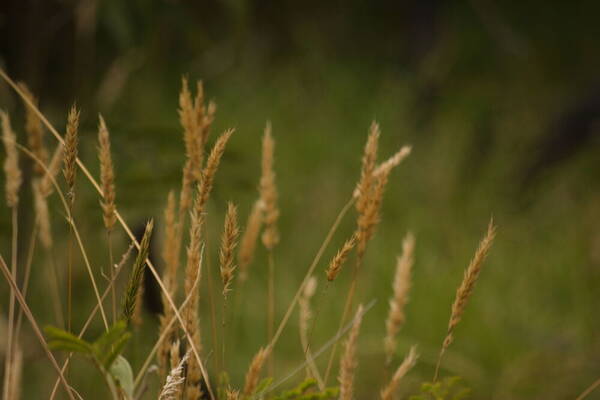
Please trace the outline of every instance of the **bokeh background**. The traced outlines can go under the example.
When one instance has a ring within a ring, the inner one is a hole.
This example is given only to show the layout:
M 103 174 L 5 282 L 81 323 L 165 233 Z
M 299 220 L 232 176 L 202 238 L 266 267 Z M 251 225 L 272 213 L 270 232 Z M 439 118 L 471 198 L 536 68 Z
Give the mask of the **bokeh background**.
M 443 375 L 461 375 L 476 399 L 573 399 L 598 377 L 600 369 L 600 153 L 600 31 L 598 2 L 404 1 L 237 1 L 3 0 L 0 6 L 0 65 L 12 78 L 26 82 L 39 98 L 41 109 L 59 130 L 64 130 L 67 110 L 75 101 L 82 110 L 81 157 L 97 176 L 96 131 L 98 113 L 104 115 L 111 133 L 116 168 L 117 205 L 134 227 L 150 217 L 157 218 L 156 253 L 160 251 L 162 212 L 169 189 L 178 190 L 184 157 L 176 103 L 182 75 L 203 80 L 207 97 L 217 102 L 218 110 L 210 142 L 226 127 L 236 128 L 218 175 L 208 214 L 207 265 L 201 291 L 207 363 L 215 362 L 215 335 L 211 333 L 209 287 L 218 287 L 216 249 L 227 199 L 236 202 L 243 222 L 256 196 L 260 164 L 260 140 L 266 121 L 271 120 L 276 141 L 276 170 L 281 199 L 281 242 L 276 251 L 278 316 L 284 311 L 334 218 L 350 196 L 359 173 L 361 152 L 371 120 L 381 123 L 381 158 L 389 156 L 405 143 L 413 145 L 413 154 L 392 174 L 383 208 L 383 219 L 369 250 L 358 288 L 360 302 L 378 301 L 365 317 L 359 348 L 358 399 L 375 398 L 381 384 L 384 325 L 395 262 L 407 230 L 417 238 L 413 286 L 398 350 L 399 360 L 411 344 L 418 344 L 421 360 L 400 391 L 405 395 L 416 393 L 420 382 L 430 380 L 456 288 L 491 215 L 499 226 L 497 240 L 444 363 Z M 228 368 L 239 387 L 251 356 L 265 343 L 265 252 L 260 248 L 228 335 Z M 75 214 L 98 272 L 107 265 L 107 253 L 97 197 L 80 173 Z M 55 377 L 28 327 L 21 338 L 26 344 L 24 398 L 45 398 Z M 339 281 L 317 297 L 319 315 L 312 340 L 317 346 L 334 335 L 351 274 L 343 273 Z M 30 302 L 41 324 L 55 323 L 42 270 L 48 267 L 47 254 L 36 253 Z M 295 316 L 276 351 L 277 380 L 303 360 Z M 137 329 L 127 355 L 136 369 L 156 338 L 156 317 L 147 309 L 143 326 Z M 86 398 L 103 398 L 101 379 L 82 360 L 72 372 L 75 385 Z M 95 301 L 81 262 L 77 278 L 76 326 L 82 323 Z M 57 199 L 51 199 L 56 247 L 53 262 L 63 266 L 67 228 Z M 23 134 L 23 105 L 7 85 L 0 83 L 0 108 L 10 111 L 17 134 Z M 352 230 L 355 215 L 347 216 L 319 268 L 320 287 L 327 260 Z M 21 254 L 25 254 L 32 220 L 30 196 L 24 195 L 21 207 Z M 8 208 L 0 212 L 0 250 L 5 258 L 10 250 L 10 221 Z M 0 311 L 6 316 L 8 287 L 2 283 Z M 115 241 L 118 252 L 128 247 L 121 232 Z M 93 337 L 103 329 L 98 319 L 89 336 Z M 56 145 L 48 134 L 47 146 Z

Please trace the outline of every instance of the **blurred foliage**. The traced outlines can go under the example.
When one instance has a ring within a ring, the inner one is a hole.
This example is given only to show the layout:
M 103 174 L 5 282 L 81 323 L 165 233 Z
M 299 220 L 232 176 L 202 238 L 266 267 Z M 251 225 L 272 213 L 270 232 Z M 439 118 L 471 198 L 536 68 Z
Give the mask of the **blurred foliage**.
M 595 379 L 600 366 L 599 322 L 595 306 L 600 300 L 600 152 L 600 104 L 599 2 L 501 2 L 474 0 L 458 3 L 411 1 L 396 2 L 240 1 L 4 0 L 0 6 L 0 64 L 14 78 L 25 81 L 39 97 L 42 111 L 62 131 L 68 109 L 75 100 L 82 109 L 81 156 L 97 176 L 96 140 L 97 112 L 105 116 L 114 147 L 118 207 L 130 223 L 160 216 L 169 190 L 178 188 L 184 155 L 176 108 L 181 75 L 204 80 L 206 92 L 219 106 L 210 143 L 225 127 L 237 128 L 218 173 L 208 215 L 207 272 L 201 291 L 217 284 L 217 248 L 226 199 L 236 201 L 243 221 L 256 197 L 259 169 L 260 137 L 266 121 L 271 119 L 277 144 L 276 170 L 281 197 L 282 243 L 276 251 L 278 314 L 282 314 L 338 210 L 349 198 L 359 171 L 360 155 L 370 121 L 376 118 L 382 125 L 381 158 L 387 157 L 405 143 L 413 144 L 413 154 L 393 175 L 384 202 L 383 221 L 369 250 L 359 289 L 361 301 L 379 300 L 366 317 L 361 335 L 358 398 L 367 398 L 382 386 L 382 340 L 395 258 L 406 230 L 413 230 L 417 239 L 414 281 L 397 359 L 414 343 L 420 344 L 421 360 L 404 382 L 403 394 L 415 393 L 431 377 L 457 285 L 491 213 L 498 223 L 498 238 L 444 364 L 444 374 L 463 376 L 475 399 L 572 399 Z M 233 382 L 241 383 L 248 361 L 266 339 L 263 289 L 267 257 L 260 251 L 247 282 L 234 297 L 227 364 Z M 106 241 L 96 194 L 80 177 L 75 214 L 98 271 L 107 269 Z M 338 282 L 315 299 L 319 309 L 312 342 L 320 344 L 333 336 L 339 315 L 351 275 L 342 273 Z M 25 387 L 25 398 L 39 398 L 54 381 L 37 345 L 31 345 L 24 357 L 32 384 Z M 156 337 L 156 319 L 148 313 L 144 326 L 134 329 L 127 357 L 136 371 Z M 304 359 L 293 321 L 275 352 L 278 371 L 292 370 Z M 83 268 L 73 294 L 79 299 L 75 326 L 80 326 L 95 302 Z M 15 129 L 22 134 L 23 108 L 14 94 L 3 83 L 0 87 L 0 107 L 11 112 Z M 214 353 L 219 338 L 209 329 L 211 301 L 205 296 L 202 304 L 206 353 Z M 71 377 L 84 393 L 105 394 L 86 378 L 87 366 L 76 364 Z M 42 323 L 54 323 L 51 307 L 42 296 L 31 296 L 32 308 Z M 1 253 L 9 252 L 10 222 L 8 211 L 0 213 Z M 59 202 L 50 202 L 55 236 L 67 237 Z M 332 256 L 354 224 L 350 216 L 344 222 L 323 260 Z M 22 210 L 22 253 L 26 251 L 31 214 Z M 42 251 L 34 260 L 34 275 L 49 265 Z M 55 261 L 60 266 L 66 244 L 56 240 Z M 46 284 L 42 278 L 33 281 L 31 293 L 43 293 Z M 116 252 L 127 247 L 125 236 L 115 233 Z M 217 372 L 217 356 L 209 357 L 209 364 Z M 90 333 L 99 335 L 103 328 L 97 323 Z M 0 285 L 2 298 L 7 298 L 7 285 Z M 161 243 L 154 243 L 157 263 Z M 29 210 L 27 195 L 21 208 Z M 325 369 L 326 356 L 317 365 Z

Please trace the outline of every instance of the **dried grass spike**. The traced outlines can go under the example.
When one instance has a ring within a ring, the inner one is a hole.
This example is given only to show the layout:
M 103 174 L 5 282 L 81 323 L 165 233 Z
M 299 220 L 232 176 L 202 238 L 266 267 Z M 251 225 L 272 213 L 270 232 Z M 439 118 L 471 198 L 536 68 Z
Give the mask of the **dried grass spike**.
M 346 241 L 342 247 L 335 256 L 330 263 L 326 273 L 328 281 L 333 281 L 339 273 L 348 256 L 350 252 L 354 247 L 356 243 L 356 237 L 354 234 L 351 238 Z
M 8 207 L 16 207 L 19 201 L 19 192 L 22 182 L 22 173 L 19 164 L 19 159 L 18 152 L 16 148 L 16 136 L 11 126 L 9 117 L 7 113 L 3 111 L 0 111 L 0 115 L 2 127 L 2 137 L 6 153 L 6 157 L 4 163 L 4 169 L 6 177 L 5 192 L 6 200 Z
M 403 377 L 413 368 L 417 361 L 418 357 L 415 346 L 410 348 L 410 349 L 408 354 L 395 372 L 392 378 L 386 387 L 382 390 L 380 394 L 381 400 L 393 400 L 399 384 Z
M 227 143 L 234 131 L 231 129 L 225 131 L 217 140 L 211 151 L 204 169 L 202 173 L 202 178 L 198 190 L 196 201 L 194 207 L 196 211 L 201 213 L 204 212 L 204 207 L 212 189 L 214 178 Z
M 246 222 L 246 227 L 241 237 L 238 255 L 238 263 L 240 271 L 239 278 L 244 281 L 247 278 L 248 268 L 254 257 L 258 236 L 259 236 L 263 221 L 262 215 L 263 213 L 263 209 L 261 200 L 256 200 Z
M 78 143 L 78 130 L 80 112 L 73 105 L 68 114 L 65 138 L 65 151 L 63 172 L 69 189 L 68 194 L 71 204 L 74 202 L 74 189 L 77 165 Z
M 42 123 L 38 116 L 28 104 L 24 100 L 25 114 L 25 131 L 27 134 L 27 138 L 28 146 L 37 158 L 44 164 L 46 164 L 48 158 L 48 154 L 44 144 L 44 131 Z M 34 106 L 38 107 L 38 99 L 34 96 L 25 83 L 19 81 L 18 85 L 25 96 Z M 43 166 L 36 162 L 33 166 L 35 173 L 43 176 L 44 172 Z
M 271 131 L 271 123 L 267 122 L 262 144 L 262 173 L 260 181 L 260 197 L 264 205 L 264 219 L 265 229 L 262 236 L 262 241 L 264 245 L 268 250 L 272 250 L 276 246 L 279 241 L 279 235 L 277 225 L 277 221 L 279 217 L 279 211 L 277 203 L 278 194 L 275 182 L 274 161 L 274 153 L 275 143 Z
M 150 220 L 146 225 L 144 234 L 140 244 L 139 252 L 134 263 L 125 294 L 125 297 L 123 305 L 122 316 L 127 323 L 130 323 L 135 311 L 137 297 L 137 293 L 140 287 L 149 251 L 150 240 L 153 228 L 153 220 Z
M 388 365 L 390 363 L 396 350 L 397 344 L 397 336 L 398 332 L 405 321 L 405 315 L 404 308 L 408 300 L 408 295 L 411 285 L 411 271 L 413 264 L 413 258 L 415 242 L 414 236 L 409 232 L 404 239 L 402 255 L 397 260 L 395 275 L 393 283 L 393 297 L 389 300 L 390 308 L 386 323 L 386 336 L 384 340 L 384 346 Z
M 184 366 L 189 356 L 189 351 L 181 360 L 176 367 L 171 370 L 161 391 L 159 396 L 159 400 L 175 400 L 179 399 L 185 380 L 184 373 Z
M 250 365 L 245 378 L 245 383 L 243 391 L 243 397 L 251 396 L 254 392 L 256 388 L 259 381 L 261 371 L 264 364 L 270 353 L 268 346 L 267 348 L 261 348 L 258 352 L 254 357 Z
M 496 228 L 492 219 L 491 219 L 485 236 L 481 241 L 477 249 L 473 258 L 470 262 L 464 274 L 463 280 L 457 290 L 454 302 L 452 306 L 451 316 L 449 321 L 447 333 L 440 351 L 434 377 L 434 382 L 437 378 L 442 357 L 445 351 L 452 344 L 454 330 L 460 321 L 468 300 L 472 293 L 479 276 L 483 263 L 489 252 L 496 234 Z
M 53 242 L 51 231 L 51 227 L 47 201 L 41 192 L 41 183 L 39 180 L 35 180 L 32 184 L 34 203 L 34 208 L 39 229 L 39 236 L 42 244 L 45 249 L 51 249 Z
M 234 204 L 230 202 L 228 205 L 221 242 L 221 246 L 219 255 L 220 261 L 220 270 L 223 287 L 223 295 L 226 299 L 227 294 L 230 290 L 230 286 L 232 281 L 235 268 L 234 261 L 234 251 L 237 244 L 237 240 L 239 233 L 239 229 L 237 221 L 237 209 Z
M 104 120 L 101 115 L 99 117 L 98 137 L 99 145 L 98 150 L 99 154 L 101 182 L 103 197 L 101 204 L 103 211 L 103 218 L 105 226 L 108 231 L 112 230 L 116 221 L 115 204 L 115 196 L 114 171 L 110 149 L 110 142 L 109 133 Z
M 400 164 L 404 159 L 410 155 L 412 149 L 411 146 L 403 146 L 399 151 L 387 160 L 382 163 L 374 170 L 373 175 L 374 177 L 378 177 L 384 174 L 389 174 L 391 170 Z
M 369 132 L 362 159 L 362 165 L 360 178 L 353 195 L 357 198 L 356 204 L 356 208 L 359 213 L 363 213 L 365 211 L 373 184 L 373 175 L 376 165 L 380 132 L 379 125 L 374 120 L 370 127 Z

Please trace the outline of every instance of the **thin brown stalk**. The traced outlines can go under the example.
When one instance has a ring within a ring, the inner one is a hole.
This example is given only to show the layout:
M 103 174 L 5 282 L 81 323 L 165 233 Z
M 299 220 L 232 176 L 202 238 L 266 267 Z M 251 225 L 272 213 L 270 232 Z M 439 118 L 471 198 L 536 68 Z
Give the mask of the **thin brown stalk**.
M 61 382 L 66 390 L 68 396 L 71 400 L 75 400 L 71 392 L 70 387 L 63 374 L 56 360 L 52 354 L 44 337 L 33 315 L 21 293 L 2 256 L 0 256 L 0 268 L 5 278 L 11 287 L 11 289 L 15 294 L 15 296 L 32 327 L 34 332 L 40 343 L 47 357 L 58 374 Z
M 10 367 L 13 362 L 14 353 L 13 348 L 17 346 L 18 337 L 14 336 L 15 322 L 15 293 L 11 289 L 10 294 L 9 307 L 8 324 L 7 345 L 5 363 L 4 390 L 4 399 L 9 400 L 8 396 L 11 392 L 11 386 Z M 12 207 L 12 221 L 11 262 L 11 271 L 12 275 L 16 280 L 17 272 L 17 259 L 18 237 L 18 207 L 16 205 Z
M 410 349 L 408 354 L 403 361 L 399 367 L 398 367 L 389 383 L 384 387 L 380 393 L 381 400 L 393 400 L 396 392 L 398 388 L 400 382 L 405 375 L 413 368 L 417 361 L 418 357 L 415 346 L 410 348 Z
M 408 295 L 411 285 L 411 271 L 413 264 L 413 258 L 415 241 L 413 234 L 409 233 L 404 237 L 402 254 L 397 260 L 395 275 L 393 283 L 393 295 L 389 302 L 390 308 L 386 322 L 386 336 L 384 340 L 384 347 L 386 355 L 386 364 L 389 365 L 393 358 L 397 347 L 397 335 L 406 318 L 404 308 L 408 300 Z
M 442 358 L 445 352 L 453 341 L 454 335 L 454 331 L 461 319 L 467 304 L 468 300 L 472 294 L 482 268 L 483 263 L 491 248 L 496 232 L 496 228 L 492 219 L 491 219 L 485 236 L 481 241 L 477 249 L 473 258 L 467 268 L 460 286 L 458 287 L 452 308 L 446 336 L 443 342 L 439 355 L 436 367 L 433 381 L 435 382 L 437 379 Z
M 239 277 L 241 281 L 246 281 L 248 274 L 248 268 L 252 261 L 253 260 L 258 237 L 259 236 L 263 221 L 263 207 L 260 199 L 254 203 L 246 223 L 246 227 L 241 237 L 239 249 L 238 253 Z
M 258 384 L 262 368 L 265 362 L 268 357 L 270 352 L 270 347 L 260 349 L 253 359 L 246 374 L 244 388 L 242 392 L 243 394 L 243 398 L 249 398 L 254 392 Z
M 4 111 L 0 111 L 0 115 L 3 133 L 2 136 L 6 154 L 4 165 L 4 169 L 6 178 L 5 191 L 6 201 L 8 206 L 12 211 L 11 272 L 16 279 L 17 274 L 18 232 L 18 214 L 19 190 L 22 183 L 22 174 L 19 165 L 19 159 L 16 147 L 16 136 L 11 127 L 8 114 Z M 9 303 L 8 328 L 8 342 L 5 363 L 4 398 L 8 399 L 11 392 L 13 383 L 10 376 L 10 368 L 13 364 L 15 355 L 13 349 L 17 347 L 17 338 L 13 337 L 15 318 L 15 295 L 11 290 Z
M 592 392 L 597 388 L 600 387 L 600 379 L 598 379 L 592 383 L 588 388 L 578 396 L 576 400 L 582 400 L 584 399 Z
M 345 344 L 345 349 L 344 354 L 340 362 L 340 370 L 338 378 L 340 385 L 340 400 L 352 400 L 354 397 L 354 379 L 358 363 L 356 355 L 357 341 L 361 323 L 362 321 L 363 309 L 362 305 L 359 305 L 349 336 Z
M 177 289 L 177 284 L 178 252 L 175 251 L 175 247 L 177 230 L 176 211 L 175 196 L 173 191 L 169 191 L 167 206 L 164 213 L 165 223 L 165 237 L 162 255 L 165 262 L 165 269 L 163 274 L 163 278 L 165 285 L 171 296 L 175 296 Z M 159 318 L 160 325 L 159 330 L 159 336 L 165 335 L 168 336 L 168 340 L 163 341 L 157 352 L 157 359 L 159 367 L 159 376 L 165 380 L 169 369 L 170 344 L 174 341 L 175 329 L 169 327 L 167 330 L 167 324 L 173 317 L 173 313 L 164 295 L 161 292 L 161 298 L 163 306 L 163 313 Z
M 19 400 L 21 396 L 22 375 L 23 369 L 23 353 L 20 345 L 16 341 L 15 344 L 12 357 L 11 358 L 11 367 L 5 372 L 9 375 L 10 383 L 10 391 L 7 398 L 11 400 Z
M 339 273 L 349 254 L 354 247 L 356 243 L 356 236 L 354 235 L 349 239 L 347 240 L 331 261 L 326 271 L 327 280 L 330 282 L 336 278 Z

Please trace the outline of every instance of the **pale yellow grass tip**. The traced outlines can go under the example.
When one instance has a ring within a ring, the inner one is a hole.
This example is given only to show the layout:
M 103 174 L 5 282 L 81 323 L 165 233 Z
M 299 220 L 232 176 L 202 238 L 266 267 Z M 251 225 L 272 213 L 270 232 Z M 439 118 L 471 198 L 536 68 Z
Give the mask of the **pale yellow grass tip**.
M 19 201 L 19 192 L 22 182 L 22 173 L 19 164 L 19 158 L 16 146 L 16 135 L 12 129 L 8 114 L 4 111 L 0 111 L 0 115 L 2 127 L 2 138 L 6 153 L 6 157 L 4 163 L 4 169 L 6 178 L 5 189 L 5 196 L 8 207 L 16 207 Z
M 393 296 L 389 302 L 390 308 L 386 323 L 386 336 L 384 340 L 384 345 L 387 361 L 389 365 L 396 350 L 397 342 L 397 335 L 401 327 L 405 321 L 405 314 L 404 310 L 405 306 L 408 301 L 408 295 L 411 285 L 411 270 L 413 265 L 415 240 L 412 234 L 408 233 L 403 241 L 403 251 L 401 256 L 397 258 L 396 269 L 393 284 Z

